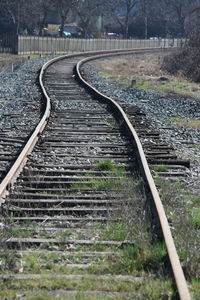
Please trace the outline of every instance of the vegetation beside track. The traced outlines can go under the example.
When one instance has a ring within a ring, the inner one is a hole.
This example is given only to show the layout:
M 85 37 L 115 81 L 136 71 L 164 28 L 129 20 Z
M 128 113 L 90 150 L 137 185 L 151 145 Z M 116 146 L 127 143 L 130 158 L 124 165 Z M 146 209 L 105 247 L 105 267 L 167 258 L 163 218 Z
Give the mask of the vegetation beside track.
M 200 87 L 199 83 L 187 81 L 181 74 L 177 75 L 171 75 L 166 71 L 162 70 L 163 59 L 163 55 L 145 55 L 143 56 L 139 56 L 118 58 L 110 60 L 107 60 L 105 65 L 104 60 L 100 61 L 93 62 L 99 71 L 99 74 L 105 76 L 107 80 L 112 82 L 116 82 L 123 88 L 127 88 L 134 87 L 140 89 L 148 89 L 156 91 L 161 93 L 164 95 L 172 95 L 179 94 L 183 96 L 187 96 L 199 99 Z
M 200 231 L 200 212 L 199 208 L 200 200 L 198 192 L 192 184 L 187 182 L 187 179 L 179 181 L 178 178 L 174 182 L 170 177 L 166 178 L 159 176 L 159 172 L 167 172 L 169 168 L 164 165 L 155 165 L 151 167 L 163 204 L 165 208 L 180 259 L 187 279 L 190 284 L 190 288 L 193 299 L 199 299 L 200 287 L 199 283 L 200 275 L 200 253 L 199 249 Z M 162 63 L 163 57 L 156 55 L 148 55 L 146 56 L 126 57 L 109 60 L 102 60 L 93 62 L 100 76 L 102 76 L 106 82 L 113 82 L 123 89 L 129 88 L 148 89 L 153 90 L 159 93 L 163 96 L 172 97 L 176 96 L 191 97 L 199 101 L 200 84 L 188 81 L 182 75 L 173 76 L 162 70 Z M 163 117 L 161 121 L 166 121 L 167 126 L 178 128 L 186 128 L 194 130 L 199 130 L 199 120 L 173 116 L 170 118 Z M 181 152 L 178 156 L 191 159 L 192 166 L 200 163 L 191 157 L 187 157 L 187 153 Z M 189 146 L 194 147 L 198 152 L 200 148 L 195 143 Z

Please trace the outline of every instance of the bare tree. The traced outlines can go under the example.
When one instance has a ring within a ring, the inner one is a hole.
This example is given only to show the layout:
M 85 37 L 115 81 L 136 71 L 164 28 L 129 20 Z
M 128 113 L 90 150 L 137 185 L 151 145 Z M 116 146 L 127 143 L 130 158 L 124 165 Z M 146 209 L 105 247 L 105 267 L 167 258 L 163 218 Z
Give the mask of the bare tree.
M 140 6 L 141 10 L 144 20 L 144 36 L 146 40 L 148 36 L 148 20 L 149 4 L 149 0 L 140 0 Z
M 26 14 L 25 13 L 25 10 L 27 6 L 28 3 L 26 3 L 26 5 L 24 0 L 17 0 L 19 1 L 13 0 L 1 0 L 1 7 L 5 13 L 6 19 L 7 17 L 12 26 L 14 33 L 18 34 L 19 33 L 20 25 L 22 22 L 22 15 Z
M 112 0 L 110 1 L 106 1 L 105 5 L 106 9 L 111 16 L 113 20 L 117 21 L 117 22 L 120 26 L 123 33 L 124 38 L 128 38 L 128 36 L 129 26 L 132 20 L 132 18 L 136 13 L 137 12 L 136 7 L 139 3 L 140 0 Z
M 46 23 L 46 19 L 51 8 L 52 8 L 54 1 L 55 0 L 36 0 L 36 7 L 34 12 L 38 21 L 39 29 L 39 35 L 43 34 L 42 33 L 43 28 L 44 28 Z
M 95 28 L 94 24 L 97 20 L 98 17 L 101 16 L 102 12 L 102 1 L 86 0 L 77 0 L 75 5 L 74 8 L 79 18 L 80 22 L 79 21 L 81 28 L 82 26 L 84 36 L 86 37 L 91 35 L 95 30 Z
M 61 20 L 59 35 L 62 36 L 63 36 L 64 26 L 67 19 L 67 17 L 71 9 L 73 9 L 74 5 L 77 2 L 74 0 L 54 0 L 55 6 L 57 8 L 59 16 L 60 16 L 60 22 Z
M 187 17 L 192 3 L 194 3 L 195 0 L 162 0 L 165 6 L 165 8 L 164 8 L 168 14 L 168 21 L 171 22 L 176 22 L 175 27 L 177 32 L 177 30 L 178 30 L 182 37 L 183 36 L 185 35 L 185 22 Z
M 199 30 L 200 26 L 200 0 L 197 0 L 193 2 L 190 8 L 188 17 L 187 22 L 187 26 L 188 32 L 192 33 L 191 32 Z

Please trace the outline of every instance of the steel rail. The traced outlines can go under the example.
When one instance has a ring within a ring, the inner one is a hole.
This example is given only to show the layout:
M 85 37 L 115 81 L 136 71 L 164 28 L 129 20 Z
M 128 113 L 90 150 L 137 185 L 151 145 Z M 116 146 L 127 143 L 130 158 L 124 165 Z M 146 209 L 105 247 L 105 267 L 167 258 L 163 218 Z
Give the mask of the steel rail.
M 150 189 L 157 211 L 168 252 L 177 287 L 179 294 L 181 300 L 191 300 L 187 285 L 175 246 L 166 216 L 163 206 L 150 171 L 148 165 L 141 143 L 134 129 L 122 108 L 112 99 L 102 94 L 84 80 L 80 72 L 80 66 L 87 61 L 97 58 L 105 56 L 109 56 L 132 53 L 138 53 L 157 52 L 162 50 L 159 48 L 157 49 L 140 49 L 109 51 L 98 51 L 72 54 L 55 58 L 44 64 L 41 70 L 39 78 L 40 84 L 46 99 L 46 104 L 45 111 L 41 119 L 13 165 L 3 180 L 0 185 L 0 205 L 5 202 L 4 198 L 8 193 L 10 188 L 25 165 L 29 155 L 37 142 L 48 121 L 51 110 L 51 103 L 43 83 L 43 75 L 48 67 L 55 62 L 66 58 L 89 55 L 95 55 L 95 56 L 81 60 L 76 66 L 76 70 L 79 77 L 84 84 L 98 95 L 102 97 L 115 107 L 116 111 L 121 115 L 135 142 L 140 158 L 141 164 L 145 177 Z
M 9 191 L 13 184 L 16 180 L 26 163 L 29 155 L 37 142 L 46 125 L 48 121 L 49 115 L 50 117 L 51 107 L 50 100 L 44 86 L 43 81 L 43 76 L 47 68 L 55 62 L 64 59 L 72 57 L 91 55 L 108 54 L 116 55 L 120 55 L 120 53 L 128 54 L 129 53 L 136 53 L 152 51 L 152 52 L 161 51 L 166 51 L 161 48 L 148 48 L 146 49 L 131 49 L 115 50 L 109 51 L 111 50 L 96 51 L 82 52 L 74 54 L 60 56 L 51 60 L 44 64 L 41 70 L 39 77 L 39 82 L 46 100 L 46 106 L 45 111 L 41 119 L 31 135 L 29 139 L 22 150 L 12 166 L 0 184 L 0 205 L 5 202 L 4 198 L 8 195 Z
M 30 154 L 38 140 L 46 125 L 47 124 L 51 109 L 50 99 L 47 94 L 44 87 L 42 80 L 43 75 L 47 67 L 58 59 L 59 58 L 56 58 L 52 60 L 43 65 L 43 66 L 40 73 L 39 80 L 42 89 L 46 99 L 46 105 L 44 113 L 41 119 L 28 140 L 21 152 L 1 183 L 0 186 L 0 205 L 5 202 L 5 198 L 8 194 L 10 189 L 16 180 L 18 176 L 27 162 L 28 156 Z
M 142 145 L 136 132 L 125 113 L 123 109 L 111 98 L 100 92 L 90 84 L 82 77 L 80 69 L 83 64 L 90 61 L 95 59 L 109 56 L 109 54 L 86 58 L 78 62 L 76 68 L 76 72 L 80 81 L 88 88 L 96 94 L 112 105 L 112 106 L 122 118 L 132 137 L 138 153 L 141 168 L 154 202 L 161 227 L 168 254 L 170 261 L 176 284 L 180 299 L 181 300 L 189 300 L 191 299 L 188 287 L 179 258 L 172 235 L 162 202 L 157 189 L 147 162 Z

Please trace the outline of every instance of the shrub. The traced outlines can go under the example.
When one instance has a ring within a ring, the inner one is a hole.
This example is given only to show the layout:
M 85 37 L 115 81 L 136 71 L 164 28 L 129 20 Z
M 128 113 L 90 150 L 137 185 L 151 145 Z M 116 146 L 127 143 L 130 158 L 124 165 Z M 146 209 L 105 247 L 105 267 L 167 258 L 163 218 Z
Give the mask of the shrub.
M 185 43 L 183 47 L 181 49 L 174 53 L 165 57 L 163 61 L 162 68 L 171 74 L 175 75 L 179 73 L 186 77 L 188 79 L 195 82 L 200 82 L 200 55 L 199 51 L 200 47 L 200 30 L 199 30 L 194 33 L 191 36 Z

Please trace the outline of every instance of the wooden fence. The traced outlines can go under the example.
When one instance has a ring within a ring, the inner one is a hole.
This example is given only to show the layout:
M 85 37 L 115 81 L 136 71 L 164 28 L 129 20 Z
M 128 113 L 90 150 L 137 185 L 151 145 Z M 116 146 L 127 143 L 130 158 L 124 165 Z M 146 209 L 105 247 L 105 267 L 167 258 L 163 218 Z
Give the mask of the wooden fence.
M 28 36 L 19 36 L 17 37 L 5 35 L 2 38 L 0 35 L 0 53 L 13 53 L 22 55 L 25 54 L 39 54 L 43 55 L 68 53 L 89 51 L 108 50 L 116 49 L 149 48 L 161 48 L 178 47 L 182 46 L 183 41 L 179 39 L 151 39 L 147 40 L 135 39 L 130 39 L 126 40 L 122 39 L 84 39 L 68 38 L 50 37 Z

